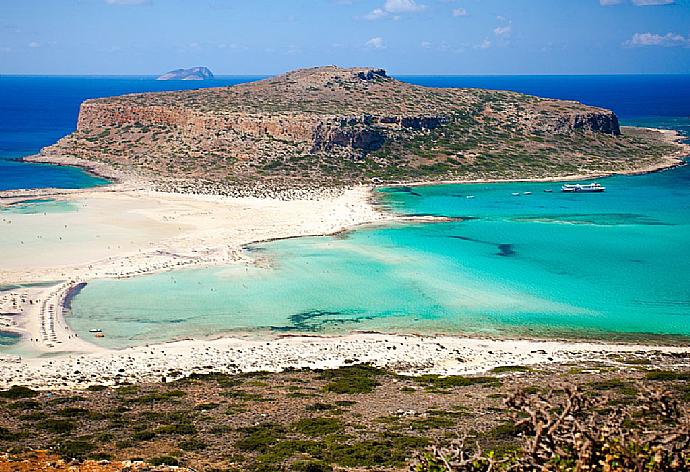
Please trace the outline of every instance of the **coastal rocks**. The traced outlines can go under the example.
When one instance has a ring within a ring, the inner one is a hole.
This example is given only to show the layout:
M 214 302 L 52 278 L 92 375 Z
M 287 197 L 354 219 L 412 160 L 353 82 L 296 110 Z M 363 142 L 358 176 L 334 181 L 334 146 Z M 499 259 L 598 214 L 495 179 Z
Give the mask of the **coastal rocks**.
M 372 151 L 378 149 L 384 144 L 386 137 L 382 130 L 362 124 L 340 126 L 319 124 L 313 132 L 311 152 L 326 151 L 331 150 L 335 146 L 349 147 L 353 149 L 360 149 L 366 151 Z
M 388 78 L 385 69 L 369 69 L 367 70 L 358 72 L 357 77 L 361 80 L 375 80 L 381 78 Z
M 219 139 L 224 133 L 233 132 L 238 134 L 307 144 L 312 152 L 329 151 L 338 146 L 369 152 L 381 148 L 386 141 L 386 130 L 428 130 L 442 127 L 449 119 L 444 116 L 393 116 L 389 115 L 377 116 L 366 114 L 355 116 L 331 116 L 287 114 L 251 114 L 240 112 L 228 112 L 220 114 L 200 112 L 184 108 L 114 104 L 107 104 L 88 100 L 81 105 L 77 128 L 84 133 L 94 131 L 98 137 L 109 128 L 133 127 L 143 129 L 153 126 L 174 128 L 190 139 L 199 140 L 214 136 Z
M 539 128 L 545 131 L 556 133 L 567 133 L 577 130 L 582 130 L 595 133 L 599 133 L 618 136 L 621 134 L 619 121 L 615 113 L 607 110 L 596 111 L 598 112 L 575 113 L 561 116 L 551 117 L 547 120 L 543 120 L 540 124 Z

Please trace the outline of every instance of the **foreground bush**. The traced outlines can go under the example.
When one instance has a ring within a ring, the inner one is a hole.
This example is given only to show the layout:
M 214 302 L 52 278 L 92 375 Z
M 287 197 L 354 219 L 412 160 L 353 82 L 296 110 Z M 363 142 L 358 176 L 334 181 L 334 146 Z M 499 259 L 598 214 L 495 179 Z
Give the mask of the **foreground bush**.
M 609 395 L 587 394 L 573 387 L 543 395 L 519 393 L 507 398 L 506 403 L 513 411 L 513 423 L 521 438 L 516 439 L 521 449 L 500 454 L 493 451 L 482 451 L 478 444 L 473 446 L 468 436 L 448 449 L 434 449 L 421 455 L 412 467 L 414 472 L 507 471 L 525 472 L 537 470 L 556 471 L 599 471 L 612 472 L 633 471 L 658 472 L 690 470 L 690 415 L 686 405 L 682 405 L 667 391 L 639 386 L 638 396 L 627 401 L 612 400 Z

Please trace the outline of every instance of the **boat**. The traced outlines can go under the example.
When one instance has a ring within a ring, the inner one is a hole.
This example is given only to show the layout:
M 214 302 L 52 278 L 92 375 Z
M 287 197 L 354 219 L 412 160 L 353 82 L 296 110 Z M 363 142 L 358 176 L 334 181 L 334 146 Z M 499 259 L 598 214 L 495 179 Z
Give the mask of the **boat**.
M 89 332 L 94 333 L 101 333 L 102 331 L 102 329 L 98 328 L 92 328 L 94 329 L 90 329 Z
M 99 332 L 95 334 L 96 339 L 97 338 L 102 338 L 106 336 L 101 332 Z
M 565 184 L 561 187 L 561 191 L 569 193 L 584 192 L 603 192 L 607 188 L 597 183 L 593 183 L 591 184 Z
M 523 193 L 525 194 L 523 195 L 530 195 L 533 193 L 528 191 Z
M 552 193 L 554 191 L 551 189 L 544 189 L 544 192 L 548 193 Z
M 512 195 L 515 196 L 519 196 L 522 195 L 518 192 L 513 192 Z

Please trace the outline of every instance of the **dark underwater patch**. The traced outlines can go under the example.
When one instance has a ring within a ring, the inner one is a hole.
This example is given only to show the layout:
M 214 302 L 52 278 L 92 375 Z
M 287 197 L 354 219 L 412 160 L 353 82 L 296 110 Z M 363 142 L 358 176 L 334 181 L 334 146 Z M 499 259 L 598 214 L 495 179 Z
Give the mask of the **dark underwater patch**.
M 316 332 L 323 331 L 326 326 L 339 325 L 349 323 L 357 324 L 365 320 L 373 319 L 373 316 L 358 316 L 351 313 L 336 311 L 313 310 L 294 314 L 288 317 L 292 325 L 282 326 L 271 326 L 270 330 L 280 332 Z
M 414 196 L 419 196 L 419 197 L 423 196 L 419 193 L 413 190 L 413 188 L 408 186 L 403 186 L 399 187 L 391 187 L 388 191 L 388 192 L 393 193 L 407 193 Z
M 674 225 L 643 214 L 622 213 L 608 213 L 588 214 L 556 214 L 532 216 L 513 217 L 510 221 L 519 222 L 558 223 L 567 224 L 576 224 L 606 226 L 630 225 L 669 226 L 674 226 Z
M 509 243 L 496 243 L 488 241 L 480 240 L 463 236 L 457 235 L 450 235 L 449 238 L 454 239 L 458 239 L 464 241 L 473 242 L 488 245 L 496 246 L 498 250 L 497 255 L 504 257 L 511 257 L 517 255 L 517 253 L 514 249 L 514 245 Z

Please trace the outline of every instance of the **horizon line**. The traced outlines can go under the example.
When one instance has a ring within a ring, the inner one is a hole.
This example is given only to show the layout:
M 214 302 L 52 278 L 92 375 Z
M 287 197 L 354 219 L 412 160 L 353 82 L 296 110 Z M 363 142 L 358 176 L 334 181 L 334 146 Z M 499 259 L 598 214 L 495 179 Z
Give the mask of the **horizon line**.
M 684 72 L 654 72 L 650 73 L 640 72 L 598 73 L 485 73 L 450 74 L 418 73 L 386 73 L 391 77 L 529 77 L 540 76 L 544 77 L 553 76 L 689 76 L 690 73 Z M 46 74 L 28 73 L 0 73 L 0 78 L 5 77 L 96 77 L 106 78 L 108 77 L 125 78 L 157 78 L 161 74 L 106 74 L 96 73 L 54 74 L 50 73 Z M 271 74 L 252 73 L 232 74 L 214 74 L 214 78 L 201 80 L 181 80 L 183 79 L 162 80 L 162 82 L 211 82 L 215 79 L 223 78 L 242 77 L 272 77 L 280 75 L 286 72 Z

